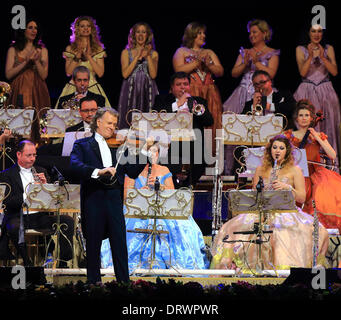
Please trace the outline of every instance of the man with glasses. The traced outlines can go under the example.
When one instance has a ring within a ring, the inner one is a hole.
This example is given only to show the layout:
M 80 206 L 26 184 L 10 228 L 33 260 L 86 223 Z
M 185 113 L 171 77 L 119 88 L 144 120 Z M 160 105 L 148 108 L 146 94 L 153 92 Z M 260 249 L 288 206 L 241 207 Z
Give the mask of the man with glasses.
M 89 97 L 85 97 L 80 100 L 79 113 L 82 119 L 82 121 L 75 125 L 67 128 L 65 132 L 84 131 L 90 131 L 90 124 L 92 120 L 98 109 L 97 101 L 94 99 Z
M 252 80 L 255 91 L 252 100 L 246 102 L 243 110 L 241 114 L 245 114 L 248 112 L 254 112 L 257 105 L 261 105 L 263 109 L 263 113 L 259 115 L 265 115 L 271 113 L 280 113 L 286 116 L 288 120 L 288 128 L 292 126 L 292 114 L 295 108 L 296 102 L 292 95 L 289 92 L 285 91 L 273 89 L 272 85 L 272 81 L 269 74 L 265 71 L 261 70 L 258 70 L 253 73 Z

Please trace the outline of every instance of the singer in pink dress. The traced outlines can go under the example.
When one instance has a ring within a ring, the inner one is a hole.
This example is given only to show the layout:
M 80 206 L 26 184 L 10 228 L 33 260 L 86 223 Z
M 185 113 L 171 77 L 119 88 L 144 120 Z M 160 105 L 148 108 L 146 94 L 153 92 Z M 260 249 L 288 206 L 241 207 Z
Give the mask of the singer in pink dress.
M 313 245 L 313 217 L 298 208 L 289 212 L 274 212 L 270 214 L 267 223 L 273 232 L 262 237 L 266 240 L 262 245 L 261 254 L 261 262 L 258 253 L 259 245 L 248 241 L 256 240 L 257 234 L 234 234 L 234 232 L 253 230 L 255 222 L 259 221 L 259 213 L 240 214 L 227 221 L 222 227 L 214 240 L 212 252 L 213 258 L 211 264 L 211 269 L 239 269 L 246 273 L 252 273 L 259 268 L 270 270 L 290 269 L 292 267 L 311 267 L 313 257 L 312 253 Z M 289 139 L 281 134 L 271 139 L 266 148 L 262 165 L 257 167 L 253 181 L 254 190 L 262 176 L 265 190 L 291 190 L 296 201 L 302 204 L 305 200 L 305 182 L 301 169 L 294 165 L 294 159 L 292 153 L 292 147 Z M 319 228 L 319 251 L 318 262 L 323 264 L 328 244 L 328 233 L 320 223 Z M 272 176 L 274 164 L 276 157 L 278 166 L 275 178 Z

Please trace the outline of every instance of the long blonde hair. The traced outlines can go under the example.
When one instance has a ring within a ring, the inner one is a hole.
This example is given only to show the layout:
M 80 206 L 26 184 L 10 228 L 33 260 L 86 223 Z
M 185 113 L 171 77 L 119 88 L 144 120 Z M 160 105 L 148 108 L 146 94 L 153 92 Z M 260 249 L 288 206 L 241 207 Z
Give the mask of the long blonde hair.
M 100 32 L 99 28 L 96 23 L 96 20 L 89 16 L 80 16 L 75 19 L 71 26 L 72 33 L 70 37 L 71 50 L 76 51 L 77 47 L 77 43 L 79 40 L 80 33 L 79 32 L 79 26 L 81 21 L 88 21 L 90 24 L 91 29 L 90 40 L 90 46 L 93 53 L 97 53 L 104 50 L 104 45 L 101 43 L 100 38 Z
M 136 47 L 136 32 L 139 26 L 145 26 L 147 34 L 147 37 L 145 45 L 151 45 L 155 51 L 154 36 L 153 32 L 150 26 L 145 22 L 139 22 L 135 24 L 134 24 L 132 28 L 130 30 L 128 37 L 128 42 L 126 46 L 126 49 L 132 49 Z

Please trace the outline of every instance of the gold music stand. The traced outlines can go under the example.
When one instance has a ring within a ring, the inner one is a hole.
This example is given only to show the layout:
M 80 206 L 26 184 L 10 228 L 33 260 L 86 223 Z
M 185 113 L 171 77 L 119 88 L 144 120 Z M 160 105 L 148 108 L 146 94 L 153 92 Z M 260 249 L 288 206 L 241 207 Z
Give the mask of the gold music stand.
M 229 198 L 228 205 L 233 217 L 240 214 L 258 214 L 258 222 L 255 222 L 252 230 L 245 230 L 234 232 L 234 234 L 247 235 L 254 235 L 254 239 L 246 240 L 239 239 L 235 240 L 225 240 L 226 243 L 247 242 L 251 244 L 256 244 L 258 248 L 258 252 L 256 266 L 256 270 L 259 272 L 264 269 L 264 264 L 262 256 L 262 245 L 269 242 L 269 238 L 264 240 L 264 234 L 270 234 L 273 232 L 270 228 L 271 216 L 273 214 L 292 212 L 297 212 L 294 197 L 290 190 L 264 190 L 264 186 L 260 186 L 259 189 L 257 184 L 257 190 L 229 190 Z
M 137 228 L 133 230 L 127 230 L 127 232 L 142 233 L 149 234 L 141 245 L 140 258 L 140 262 L 139 266 L 143 266 L 144 264 L 142 260 L 143 252 L 150 240 L 151 242 L 151 253 L 147 262 L 149 270 L 156 266 L 160 264 L 155 260 L 156 247 L 156 239 L 158 236 L 160 240 L 165 242 L 168 248 L 170 258 L 166 265 L 170 268 L 174 268 L 172 265 L 170 247 L 167 240 L 162 236 L 169 233 L 167 230 L 163 230 L 162 226 L 157 224 L 157 219 L 174 219 L 185 220 L 193 213 L 193 194 L 191 190 L 187 188 L 182 188 L 183 189 L 157 191 L 146 189 L 131 189 L 127 190 L 127 195 L 124 203 L 126 209 L 125 218 L 152 219 L 154 222 L 145 229 L 141 229 Z
M 4 108 L 6 109 L 0 109 L 0 126 L 1 130 L 7 129 L 11 130 L 13 136 L 21 136 L 25 138 L 30 137 L 31 131 L 31 127 L 34 120 L 34 111 L 36 110 L 30 108 L 24 109 Z M 6 170 L 6 163 L 5 165 L 6 158 L 10 159 L 10 160 L 14 165 L 15 161 L 9 154 L 11 148 L 7 146 L 5 141 L 1 149 L 0 154 L 0 158 L 2 161 L 2 170 Z
M 30 183 L 25 190 L 27 196 L 26 201 L 28 205 L 29 211 L 54 212 L 57 217 L 57 222 L 52 225 L 54 231 L 53 236 L 57 237 L 55 260 L 54 268 L 59 266 L 60 258 L 60 252 L 59 241 L 61 236 L 65 238 L 67 242 L 70 246 L 73 254 L 73 247 L 71 243 L 64 232 L 68 226 L 64 223 L 60 224 L 60 215 L 66 213 L 76 214 L 80 212 L 80 185 L 66 183 L 63 185 L 59 185 L 58 182 L 54 184 L 40 184 Z M 46 261 L 48 249 L 52 242 L 52 237 L 47 244 L 45 258 Z

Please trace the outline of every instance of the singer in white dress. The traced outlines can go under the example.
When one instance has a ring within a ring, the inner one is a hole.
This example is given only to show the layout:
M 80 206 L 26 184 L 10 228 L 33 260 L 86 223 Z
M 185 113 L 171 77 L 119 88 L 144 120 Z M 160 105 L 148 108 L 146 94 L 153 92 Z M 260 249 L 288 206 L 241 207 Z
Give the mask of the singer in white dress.
M 305 213 L 298 208 L 289 212 L 276 212 L 269 214 L 268 224 L 273 233 L 263 235 L 266 242 L 262 244 L 261 253 L 262 267 L 267 270 L 284 270 L 293 267 L 311 267 L 313 256 L 313 217 Z M 248 214 L 239 214 L 225 223 L 214 240 L 212 253 L 213 257 L 211 264 L 211 269 L 235 269 L 240 270 L 244 273 L 253 273 L 259 265 L 259 244 L 250 244 L 251 240 L 256 240 L 257 234 L 233 234 L 238 231 L 250 231 L 254 229 L 254 223 L 259 221 L 259 213 L 250 213 Z M 255 190 L 261 176 L 264 182 L 264 190 L 291 190 L 297 203 L 303 203 L 305 199 L 305 184 L 302 171 L 299 167 L 294 165 L 294 159 L 292 153 L 293 148 L 289 140 L 282 134 L 271 139 L 266 148 L 262 165 L 257 167 L 253 181 L 253 186 Z M 318 256 L 318 264 L 324 264 L 328 243 L 328 231 L 319 223 Z M 276 157 L 278 167 L 274 174 L 274 164 Z

